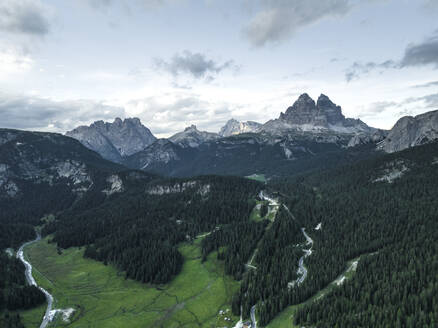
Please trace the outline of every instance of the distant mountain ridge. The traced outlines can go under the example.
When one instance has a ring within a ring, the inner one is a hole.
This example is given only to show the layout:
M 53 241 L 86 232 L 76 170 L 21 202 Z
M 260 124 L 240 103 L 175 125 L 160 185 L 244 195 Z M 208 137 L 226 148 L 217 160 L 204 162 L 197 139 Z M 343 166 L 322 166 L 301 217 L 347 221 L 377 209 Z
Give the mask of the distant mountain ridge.
M 192 125 L 168 138 L 156 139 L 149 130 L 136 118 L 122 120 L 117 117 L 113 123 L 96 122 L 88 126 L 79 127 L 65 134 L 78 140 L 88 148 L 98 152 L 102 157 L 129 167 L 166 175 L 179 176 L 189 176 L 193 174 L 250 174 L 267 171 L 274 172 L 277 168 L 283 170 L 295 160 L 314 162 L 312 157 L 325 156 L 332 161 L 334 153 L 343 153 L 345 149 L 366 146 L 367 149 L 382 150 L 386 152 L 394 152 L 438 139 L 438 111 L 424 114 L 414 117 L 401 118 L 391 131 L 382 130 L 371 127 L 359 119 L 346 118 L 342 112 L 342 108 L 334 103 L 325 95 L 321 93 L 316 102 L 305 92 L 276 119 L 271 120 L 263 124 L 251 121 L 242 122 L 231 118 L 217 133 L 201 131 Z M 294 163 L 294 167 L 302 167 Z
M 219 134 L 203 131 L 199 131 L 195 125 L 190 125 L 192 126 L 187 127 L 184 131 L 177 133 L 169 138 L 170 141 L 183 147 L 183 148 L 188 147 L 194 148 L 205 142 L 215 140 L 221 137 Z
M 142 150 L 154 142 L 156 138 L 149 129 L 142 125 L 138 118 L 128 118 L 122 121 L 120 118 L 116 118 L 113 123 L 97 121 L 89 126 L 81 126 L 73 130 L 66 133 L 66 136 L 74 138 L 80 141 L 84 146 L 97 152 L 106 159 L 119 163 L 122 161 L 122 157 L 131 155 Z

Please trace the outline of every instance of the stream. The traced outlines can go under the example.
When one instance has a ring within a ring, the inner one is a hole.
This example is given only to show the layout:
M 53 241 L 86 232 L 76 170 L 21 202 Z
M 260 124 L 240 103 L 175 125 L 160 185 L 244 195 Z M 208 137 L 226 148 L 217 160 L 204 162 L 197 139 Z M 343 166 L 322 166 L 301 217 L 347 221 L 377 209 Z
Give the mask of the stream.
M 307 270 L 305 266 L 304 265 L 304 259 L 311 255 L 312 253 L 313 241 L 310 237 L 305 231 L 305 228 L 300 229 L 302 230 L 303 234 L 306 239 L 306 245 L 310 245 L 312 246 L 308 249 L 303 249 L 304 253 L 305 253 L 299 260 L 299 267 L 297 273 L 297 274 L 301 276 L 295 282 L 299 285 L 304 282 L 307 276 Z
M 24 253 L 23 251 L 25 247 L 38 241 L 41 240 L 41 236 L 39 232 L 37 232 L 37 236 L 35 240 L 27 242 L 22 245 L 17 252 L 17 258 L 20 259 L 25 266 L 25 273 L 26 279 L 29 285 L 35 286 L 41 290 L 45 295 L 47 302 L 47 308 L 42 321 L 40 328 L 46 328 L 47 326 L 53 318 L 54 314 L 56 314 L 52 311 L 53 301 L 53 296 L 47 291 L 43 287 L 38 286 L 32 274 L 32 266 L 24 257 Z

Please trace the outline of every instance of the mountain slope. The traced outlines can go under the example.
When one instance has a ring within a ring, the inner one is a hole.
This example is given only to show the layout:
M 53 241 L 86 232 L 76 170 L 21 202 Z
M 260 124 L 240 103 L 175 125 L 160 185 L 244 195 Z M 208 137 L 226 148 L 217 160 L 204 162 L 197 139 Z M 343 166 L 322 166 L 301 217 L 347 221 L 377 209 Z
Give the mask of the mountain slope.
M 178 175 L 187 176 L 191 174 L 213 174 L 246 176 L 256 173 L 263 173 L 269 176 L 295 174 L 309 169 L 334 164 L 329 160 L 335 153 L 339 159 L 344 157 L 340 154 L 346 154 L 346 150 L 343 146 L 342 141 L 334 142 L 317 142 L 302 136 L 290 135 L 279 138 L 273 138 L 269 135 L 257 134 L 244 134 L 230 137 L 201 145 L 198 152 L 191 158 L 191 162 L 187 165 L 178 167 Z M 326 159 L 325 163 L 321 163 L 322 158 Z
M 144 150 L 126 158 L 123 164 L 134 169 L 140 169 L 157 174 L 170 176 L 183 177 L 207 174 L 234 175 L 245 176 L 257 173 L 272 176 L 297 174 L 304 171 L 331 167 L 352 162 L 368 156 L 379 155 L 375 152 L 373 144 L 367 144 L 356 148 L 346 149 L 350 136 L 343 137 L 333 133 L 305 135 L 291 132 L 281 137 L 263 133 L 253 134 L 242 134 L 205 142 L 194 148 L 188 147 L 184 148 L 165 139 L 160 139 Z
M 379 148 L 389 153 L 400 151 L 412 147 L 431 142 L 438 139 L 438 110 L 436 111 L 431 111 L 414 117 L 410 116 L 406 116 L 399 119 L 386 138 L 379 146 Z
M 128 178 L 129 174 L 121 173 L 128 170 L 124 167 L 104 159 L 100 155 L 84 147 L 79 141 L 59 134 L 0 129 L 0 206 L 2 210 L 0 214 L 0 221 L 4 223 L 36 223 L 43 215 L 57 212 L 68 208 L 74 204 L 79 205 L 91 201 L 100 202 L 110 195 L 121 191 Z M 139 176 L 149 177 L 147 173 L 135 173 Z
M 269 186 L 290 210 L 277 218 L 285 225 L 295 223 L 297 228 L 303 228 L 314 242 L 311 252 L 304 260 L 307 276 L 301 284 L 288 284 L 296 278 L 296 270 L 289 271 L 290 267 L 299 267 L 298 259 L 302 254 L 302 245 L 300 239 L 290 240 L 290 229 L 281 229 L 270 235 L 265 235 L 254 261 L 257 268 L 244 278 L 233 309 L 243 308 L 245 317 L 249 312 L 254 303 L 260 316 L 260 324 L 265 325 L 288 305 L 299 305 L 315 295 L 338 278 L 345 270 L 349 261 L 357 258 L 354 278 L 349 281 L 339 280 L 337 288 L 317 301 L 294 307 L 292 322 L 290 314 L 280 327 L 293 325 L 311 327 L 387 327 L 391 326 L 414 327 L 420 324 L 429 327 L 433 327 L 437 312 L 429 305 L 438 302 L 437 289 L 438 277 L 437 244 L 438 222 L 435 217 L 438 210 L 437 168 L 438 142 L 328 170 L 274 181 Z M 283 256 L 266 256 L 270 254 L 277 254 L 283 249 L 289 249 Z M 391 294 L 391 302 L 382 301 Z M 297 247 L 300 255 L 294 257 Z
M 184 148 L 189 147 L 194 148 L 199 147 L 204 142 L 215 140 L 221 137 L 217 134 L 204 131 L 199 131 L 194 124 L 189 127 L 185 128 L 185 130 L 181 132 L 177 133 L 169 138 L 170 141 Z

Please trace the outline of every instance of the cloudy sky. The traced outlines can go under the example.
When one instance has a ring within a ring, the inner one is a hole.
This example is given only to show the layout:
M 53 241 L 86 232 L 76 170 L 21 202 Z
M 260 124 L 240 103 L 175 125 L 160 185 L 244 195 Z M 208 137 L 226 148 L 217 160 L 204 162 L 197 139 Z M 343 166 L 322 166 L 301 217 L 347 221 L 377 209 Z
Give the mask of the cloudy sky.
M 77 126 L 99 120 L 111 121 L 116 117 L 138 117 L 158 136 L 168 136 L 193 123 L 203 130 L 216 131 L 230 118 L 264 122 L 279 115 L 302 93 L 306 92 L 316 99 L 322 92 L 342 107 L 346 116 L 358 118 L 375 127 L 390 128 L 400 116 L 417 114 L 438 108 L 438 0 L 62 0 L 0 0 L 0 127 L 64 132 Z

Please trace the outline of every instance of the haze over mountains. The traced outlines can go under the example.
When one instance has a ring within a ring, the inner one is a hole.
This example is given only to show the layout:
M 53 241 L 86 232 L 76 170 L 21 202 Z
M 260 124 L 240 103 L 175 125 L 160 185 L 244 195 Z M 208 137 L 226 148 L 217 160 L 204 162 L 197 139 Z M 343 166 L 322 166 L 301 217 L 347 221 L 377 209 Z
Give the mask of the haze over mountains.
M 342 151 L 355 146 L 370 144 L 376 149 L 392 152 L 401 150 L 437 139 L 437 112 L 430 112 L 414 118 L 410 117 L 401 118 L 391 131 L 387 131 L 371 127 L 359 119 L 346 118 L 343 114 L 341 107 L 332 102 L 328 96 L 321 94 L 316 102 L 305 92 L 280 116 L 263 124 L 251 121 L 243 122 L 231 119 L 220 129 L 219 133 L 200 131 L 193 125 L 167 139 L 156 139 L 147 127 L 141 124 L 139 119 L 134 118 L 122 120 L 117 117 L 113 123 L 96 122 L 88 126 L 81 126 L 65 134 L 76 139 L 85 146 L 97 152 L 106 159 L 138 169 L 146 170 L 161 174 L 174 175 L 183 175 L 213 173 L 225 174 L 231 161 L 242 160 L 240 167 L 248 166 L 248 170 L 240 170 L 231 173 L 241 174 L 261 170 L 264 162 L 280 162 L 312 157 L 317 153 L 324 153 L 328 150 Z M 193 172 L 194 166 L 199 168 Z

